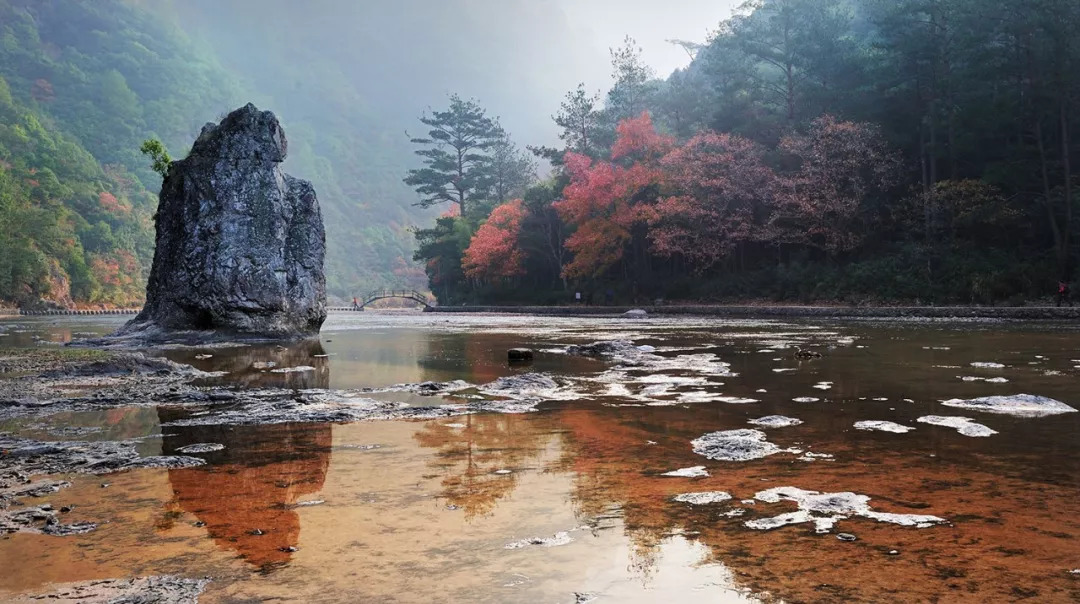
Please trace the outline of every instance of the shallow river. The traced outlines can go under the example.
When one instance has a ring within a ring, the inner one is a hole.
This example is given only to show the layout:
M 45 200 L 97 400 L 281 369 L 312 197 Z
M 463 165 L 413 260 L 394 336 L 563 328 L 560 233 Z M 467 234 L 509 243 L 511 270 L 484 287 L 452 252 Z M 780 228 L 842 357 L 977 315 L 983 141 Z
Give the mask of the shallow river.
M 333 314 L 318 345 L 163 350 L 171 359 L 223 374 L 208 381 L 233 386 L 350 389 L 458 379 L 479 385 L 516 372 L 547 372 L 573 380 L 576 386 L 530 413 L 465 415 L 431 420 L 160 427 L 191 411 L 136 406 L 2 423 L 0 430 L 43 440 L 58 439 L 62 427 L 86 440 L 142 438 L 142 455 L 171 454 L 191 443 L 219 443 L 226 448 L 202 454 L 208 465 L 183 469 L 146 469 L 102 476 L 72 475 L 73 486 L 42 499 L 56 506 L 73 505 L 72 519 L 103 522 L 94 532 L 66 537 L 18 533 L 0 539 L 0 599 L 46 591 L 51 583 L 161 574 L 212 578 L 201 602 L 281 600 L 317 602 L 733 602 L 782 599 L 788 601 L 1076 601 L 1080 592 L 1080 412 L 1027 418 L 944 405 L 941 400 L 1024 394 L 1048 397 L 1080 409 L 1080 336 L 1070 326 L 993 323 L 762 322 L 683 318 L 638 320 L 371 313 Z M 106 316 L 0 320 L 0 347 L 43 346 L 110 331 L 121 321 Z M 695 451 L 691 442 L 709 432 L 756 428 L 777 448 L 765 457 L 743 461 L 712 459 Z M 663 360 L 638 368 L 563 354 L 563 346 L 616 338 L 651 347 Z M 859 512 L 800 508 L 796 490 L 869 496 Z M 917 421 L 928 416 L 965 417 L 995 433 L 971 437 L 951 427 Z M 505 350 L 518 345 L 538 350 L 534 364 L 508 367 Z M 858 430 L 855 422 L 879 419 L 915 429 L 905 433 Z M 402 391 L 370 396 L 425 406 L 444 402 Z M 796 426 L 762 427 L 747 422 L 773 414 L 801 420 Z M 702 465 L 707 477 L 663 475 Z M 796 359 L 796 346 L 818 351 L 822 358 Z M 274 374 L 265 363 L 312 369 Z M 680 494 L 716 491 L 731 495 L 680 498 Z

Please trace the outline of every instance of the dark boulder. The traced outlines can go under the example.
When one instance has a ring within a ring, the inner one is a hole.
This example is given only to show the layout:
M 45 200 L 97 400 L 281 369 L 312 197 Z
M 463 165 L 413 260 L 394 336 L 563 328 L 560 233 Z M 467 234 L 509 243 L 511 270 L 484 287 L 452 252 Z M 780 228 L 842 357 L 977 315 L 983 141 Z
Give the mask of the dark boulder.
M 513 348 L 508 350 L 508 361 L 511 363 L 523 363 L 533 361 L 534 354 L 532 350 L 527 348 Z
M 244 336 L 291 338 L 316 336 L 327 314 L 324 275 L 325 233 L 318 202 L 312 184 L 285 174 L 280 165 L 287 155 L 287 140 L 275 115 L 249 104 L 225 116 L 219 125 L 206 124 L 187 158 L 172 163 L 161 190 L 156 226 L 156 250 L 147 288 L 147 302 L 141 313 L 121 330 L 120 335 L 144 335 L 150 337 L 185 330 L 208 330 Z

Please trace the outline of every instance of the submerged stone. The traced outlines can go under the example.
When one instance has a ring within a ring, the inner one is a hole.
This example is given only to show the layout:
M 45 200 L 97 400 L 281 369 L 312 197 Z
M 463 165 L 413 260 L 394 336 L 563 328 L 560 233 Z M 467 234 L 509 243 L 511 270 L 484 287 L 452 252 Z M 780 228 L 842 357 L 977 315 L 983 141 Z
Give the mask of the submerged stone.
M 177 451 L 184 454 L 203 453 L 218 451 L 225 449 L 225 445 L 218 443 L 197 443 L 184 446 L 178 448 Z
M 287 140 L 275 115 L 249 104 L 225 116 L 219 125 L 206 124 L 186 159 L 173 162 L 161 188 L 156 225 L 156 247 L 143 311 L 117 334 L 158 339 L 178 330 L 209 330 L 259 337 L 288 338 L 316 336 L 327 314 L 324 271 L 325 234 L 318 202 L 312 184 L 285 174 L 280 166 L 287 153 Z
M 766 440 L 766 434 L 760 430 L 752 429 L 736 429 L 738 430 L 719 431 L 706 434 L 692 441 L 693 451 L 698 454 L 714 460 L 729 461 L 747 461 L 766 457 L 782 451 L 778 446 Z
M 1019 417 L 1040 417 L 1065 413 L 1077 412 L 1076 409 L 1062 402 L 1046 397 L 1024 394 L 1007 396 L 993 396 L 970 399 L 952 399 L 941 401 L 946 406 L 977 410 L 990 413 L 1011 415 Z
M 34 600 L 44 600 L 70 602 L 147 603 L 162 604 L 188 604 L 197 601 L 210 579 L 191 579 L 172 576 L 150 576 L 132 578 L 97 580 L 57 585 L 49 592 L 29 597 Z
M 183 468 L 206 464 L 203 459 L 185 456 L 159 456 L 141 457 L 137 450 L 138 441 L 39 441 L 0 434 L 0 451 L 5 452 L 0 457 L 0 470 L 30 474 L 54 474 L 73 473 L 102 474 L 137 468 Z

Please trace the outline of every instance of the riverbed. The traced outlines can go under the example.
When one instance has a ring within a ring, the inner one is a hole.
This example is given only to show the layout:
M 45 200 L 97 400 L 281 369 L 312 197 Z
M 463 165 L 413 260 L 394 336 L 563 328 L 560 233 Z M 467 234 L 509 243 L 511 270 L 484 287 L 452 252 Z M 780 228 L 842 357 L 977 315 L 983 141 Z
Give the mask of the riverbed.
M 133 441 L 141 457 L 188 455 L 203 465 L 50 476 L 71 485 L 17 504 L 69 508 L 64 523 L 93 522 L 94 530 L 65 536 L 24 530 L 0 536 L 0 600 L 49 593 L 73 582 L 161 575 L 202 580 L 200 602 L 283 600 L 308 602 L 1003 601 L 1075 601 L 1080 598 L 1080 387 L 1080 334 L 1074 324 L 989 321 L 724 320 L 701 317 L 629 319 L 368 312 L 331 314 L 318 343 L 164 348 L 148 352 L 200 370 L 194 385 L 207 391 L 272 389 L 296 392 L 325 406 L 359 399 L 402 406 L 395 419 L 324 422 L 316 412 L 281 417 L 262 407 L 161 405 L 119 400 L 109 406 L 0 418 L 0 431 L 25 440 Z M 0 320 L 0 348 L 48 349 L 115 330 L 122 316 L 13 318 Z M 501 388 L 511 378 L 540 373 L 551 381 L 525 393 Z M 529 365 L 508 365 L 505 351 L 518 346 L 536 351 Z M 614 341 L 625 344 L 584 354 L 572 346 Z M 479 399 L 506 398 L 515 404 L 462 407 Z M 409 420 L 407 410 L 439 409 Z

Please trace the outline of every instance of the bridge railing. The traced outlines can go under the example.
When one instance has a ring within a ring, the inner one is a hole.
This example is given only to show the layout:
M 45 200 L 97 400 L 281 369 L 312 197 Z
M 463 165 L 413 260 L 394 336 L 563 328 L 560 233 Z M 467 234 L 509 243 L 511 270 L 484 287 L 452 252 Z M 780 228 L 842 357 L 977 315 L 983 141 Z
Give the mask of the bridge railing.
M 430 306 L 430 301 L 427 296 L 422 293 L 415 290 L 401 289 L 403 290 L 385 289 L 381 289 L 369 293 L 364 297 L 361 308 L 377 300 L 382 299 L 395 297 L 413 300 L 426 306 Z

